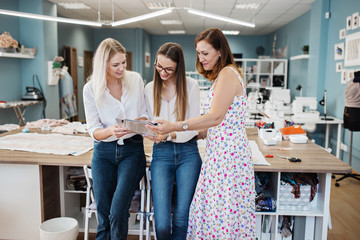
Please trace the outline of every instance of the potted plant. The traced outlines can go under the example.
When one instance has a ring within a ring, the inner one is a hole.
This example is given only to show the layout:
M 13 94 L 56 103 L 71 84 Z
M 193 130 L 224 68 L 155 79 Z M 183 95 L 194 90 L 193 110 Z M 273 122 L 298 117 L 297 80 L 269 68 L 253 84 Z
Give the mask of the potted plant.
M 304 54 L 308 54 L 309 52 L 309 45 L 304 45 L 302 48 L 302 50 Z

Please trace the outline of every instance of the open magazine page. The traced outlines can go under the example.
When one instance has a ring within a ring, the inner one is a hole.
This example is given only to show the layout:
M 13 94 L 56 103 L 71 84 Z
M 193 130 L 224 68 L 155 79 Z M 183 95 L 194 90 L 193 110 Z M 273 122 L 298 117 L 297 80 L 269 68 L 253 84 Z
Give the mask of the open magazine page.
M 155 125 L 157 124 L 149 121 L 141 121 L 126 119 L 120 119 L 116 118 L 116 120 L 119 126 L 123 127 L 133 132 L 138 133 L 144 135 L 156 136 L 157 134 L 153 132 L 152 132 L 144 125 L 148 124 Z

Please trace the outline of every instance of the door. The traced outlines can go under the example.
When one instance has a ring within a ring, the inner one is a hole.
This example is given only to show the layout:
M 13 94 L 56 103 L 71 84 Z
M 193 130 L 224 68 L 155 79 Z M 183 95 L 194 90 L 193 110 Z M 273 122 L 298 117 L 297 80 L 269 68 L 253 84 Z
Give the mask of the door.
M 84 54 L 84 83 L 86 83 L 87 82 L 89 77 L 91 76 L 92 72 L 93 57 L 94 53 L 91 51 L 86 51 L 85 49 Z
M 71 47 L 67 46 L 63 46 L 63 50 L 64 64 L 68 67 L 68 71 L 72 78 L 73 82 L 73 87 L 75 98 L 75 106 L 77 110 L 78 108 L 78 90 L 77 71 L 77 52 L 76 48 Z M 72 121 L 78 121 L 78 115 L 75 115 L 68 120 Z

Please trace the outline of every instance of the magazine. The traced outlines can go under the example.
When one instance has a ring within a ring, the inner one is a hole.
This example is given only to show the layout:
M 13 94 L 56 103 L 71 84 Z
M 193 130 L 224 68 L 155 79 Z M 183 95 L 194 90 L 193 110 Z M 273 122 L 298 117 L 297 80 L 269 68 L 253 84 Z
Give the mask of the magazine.
M 138 133 L 142 135 L 149 135 L 155 137 L 157 134 L 149 130 L 145 125 L 149 124 L 150 125 L 157 125 L 157 123 L 154 123 L 150 121 L 141 121 L 126 119 L 120 119 L 116 118 L 117 123 L 118 125 L 127 129 L 135 133 Z

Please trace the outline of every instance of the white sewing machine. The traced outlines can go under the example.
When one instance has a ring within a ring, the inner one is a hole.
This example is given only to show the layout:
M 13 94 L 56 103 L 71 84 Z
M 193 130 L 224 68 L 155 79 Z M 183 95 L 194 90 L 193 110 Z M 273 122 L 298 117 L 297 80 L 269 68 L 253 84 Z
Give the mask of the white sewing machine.
M 307 119 L 318 119 L 320 114 L 317 110 L 317 99 L 314 97 L 296 97 L 294 101 L 292 103 L 292 109 L 294 116 L 295 120 L 296 118 Z
M 290 90 L 288 89 L 282 89 L 275 88 L 271 89 L 268 90 L 270 90 L 270 94 L 269 101 L 266 101 L 264 105 L 264 112 L 269 116 L 273 118 L 282 117 L 286 114 L 290 114 L 291 112 L 291 106 L 287 104 L 291 103 L 290 102 Z
M 250 92 L 248 93 L 247 102 L 247 106 L 249 110 L 259 110 L 263 108 L 262 102 L 263 98 L 262 94 L 260 92 L 256 91 L 252 92 Z

